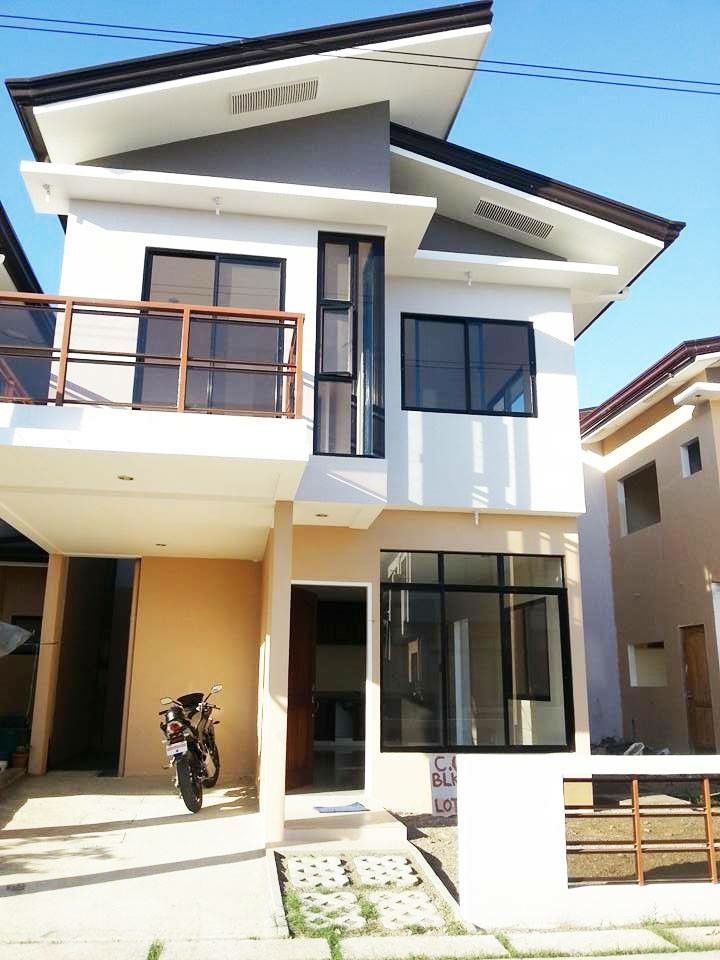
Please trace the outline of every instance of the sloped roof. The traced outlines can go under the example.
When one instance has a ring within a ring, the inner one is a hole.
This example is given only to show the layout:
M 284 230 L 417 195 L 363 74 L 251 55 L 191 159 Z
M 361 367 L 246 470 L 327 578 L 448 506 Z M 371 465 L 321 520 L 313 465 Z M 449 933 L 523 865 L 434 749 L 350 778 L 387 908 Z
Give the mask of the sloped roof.
M 41 293 L 42 289 L 1 202 L 0 204 L 0 253 L 5 257 L 3 265 L 17 291 Z

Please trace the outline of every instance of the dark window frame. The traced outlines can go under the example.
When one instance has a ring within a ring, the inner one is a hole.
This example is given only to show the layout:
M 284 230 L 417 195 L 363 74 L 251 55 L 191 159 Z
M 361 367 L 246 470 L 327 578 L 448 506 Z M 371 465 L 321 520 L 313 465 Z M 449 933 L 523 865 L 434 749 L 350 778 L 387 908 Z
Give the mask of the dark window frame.
M 529 608 L 542 603 L 545 617 L 546 635 L 546 642 L 544 652 L 544 658 L 546 662 L 547 693 L 538 693 L 531 689 L 531 685 L 527 682 L 529 678 L 527 667 L 529 660 L 529 650 L 527 625 L 523 622 L 523 636 L 522 640 L 526 686 L 521 690 L 515 689 L 510 693 L 510 698 L 518 701 L 541 702 L 551 702 L 550 657 L 549 648 L 547 644 L 547 610 L 544 604 L 544 597 L 539 596 L 520 607 L 507 609 L 508 618 L 513 611 L 520 611 L 523 615 L 523 621 Z
M 141 291 L 141 301 L 149 301 L 152 278 L 152 264 L 154 256 L 161 256 L 190 259 L 200 259 L 214 262 L 213 283 L 213 305 L 217 306 L 221 262 L 268 266 L 272 265 L 278 267 L 280 271 L 279 313 L 285 311 L 286 279 L 286 259 L 282 258 L 210 251 L 180 249 L 176 248 L 146 247 L 144 261 Z M 133 390 L 133 404 L 141 404 L 144 372 L 144 364 L 138 360 L 135 370 Z M 137 352 L 141 354 L 145 352 L 147 339 L 147 318 L 142 312 L 139 316 L 137 342 Z M 212 375 L 208 377 L 208 408 L 211 400 L 213 382 Z M 211 355 L 214 350 L 216 332 L 213 328 L 211 336 Z M 278 360 L 282 362 L 282 344 L 278 345 Z M 252 305 L 247 304 L 247 309 L 252 309 Z M 277 390 L 283 389 L 280 382 Z M 183 303 L 178 303 L 178 308 L 182 307 Z
M 534 325 L 529 321 L 512 320 L 490 317 L 478 317 L 458 316 L 447 314 L 429 314 L 405 310 L 401 315 L 401 402 L 403 410 L 436 413 L 461 414 L 475 416 L 487 416 L 533 418 L 538 418 L 537 389 L 537 373 Z M 485 324 L 524 327 L 528 330 L 528 355 L 530 383 L 531 411 L 497 411 L 489 409 L 473 408 L 471 400 L 469 330 L 471 325 Z M 464 344 L 465 388 L 466 404 L 465 408 L 452 408 L 411 405 L 406 402 L 406 324 L 408 320 L 443 322 L 454 324 L 462 323 L 464 327 Z
M 687 472 L 685 479 L 695 475 L 703 470 L 702 456 L 700 440 L 697 436 L 683 444 L 684 451 L 687 465 Z M 694 470 L 693 455 L 691 453 L 691 448 L 695 448 L 697 459 L 697 464 Z
M 313 456 L 347 457 L 358 459 L 385 459 L 384 429 L 384 375 L 385 353 L 384 345 L 385 283 L 385 237 L 378 235 L 366 235 L 327 231 L 320 231 L 318 237 L 316 323 L 315 380 L 313 422 Z M 358 265 L 358 247 L 359 243 L 371 243 L 377 264 L 374 297 L 382 322 L 383 335 L 382 342 L 374 345 L 374 354 L 383 374 L 383 404 L 381 453 L 355 453 L 357 441 L 356 432 L 357 403 L 362 401 L 368 410 L 374 427 L 375 420 L 372 406 L 371 385 L 364 383 L 365 396 L 359 397 L 356 392 L 351 394 L 351 453 L 328 452 L 318 448 L 319 420 L 319 396 L 318 383 L 333 382 L 347 384 L 357 389 L 358 347 L 358 310 L 357 303 Z M 321 365 L 323 338 L 322 315 L 323 309 L 339 309 L 350 308 L 352 312 L 352 373 L 321 373 Z M 324 297 L 325 281 L 325 257 L 321 254 L 326 243 L 348 244 L 350 251 L 351 272 L 350 281 L 350 301 L 336 300 Z
M 385 590 L 402 590 L 439 593 L 441 603 L 441 687 L 442 691 L 441 718 L 442 743 L 424 746 L 405 746 L 386 743 L 385 734 L 386 723 L 383 708 L 383 679 L 385 667 L 382 652 L 385 639 L 381 634 L 380 693 L 380 752 L 385 753 L 565 753 L 575 751 L 575 731 L 569 611 L 564 556 L 530 553 L 492 553 L 477 551 L 447 551 L 383 547 L 382 552 L 405 552 L 433 554 L 438 557 L 439 581 L 408 583 L 397 581 L 381 581 L 379 593 L 380 613 L 380 630 L 385 631 L 382 616 Z M 497 596 L 500 615 L 505 741 L 503 745 L 464 745 L 452 743 L 448 733 L 449 727 L 447 677 L 446 594 L 454 592 L 493 594 Z M 510 744 L 510 715 L 507 707 L 508 701 L 522 699 L 512 694 L 511 657 L 509 626 L 510 609 L 505 605 L 505 597 L 515 595 L 554 596 L 558 598 L 565 740 L 565 744 Z M 560 560 L 563 584 L 558 587 L 516 586 L 506 584 L 503 559 L 508 556 L 553 558 Z M 496 557 L 498 579 L 495 585 L 477 585 L 445 584 L 444 579 L 444 556 L 449 555 L 462 555 L 468 553 Z

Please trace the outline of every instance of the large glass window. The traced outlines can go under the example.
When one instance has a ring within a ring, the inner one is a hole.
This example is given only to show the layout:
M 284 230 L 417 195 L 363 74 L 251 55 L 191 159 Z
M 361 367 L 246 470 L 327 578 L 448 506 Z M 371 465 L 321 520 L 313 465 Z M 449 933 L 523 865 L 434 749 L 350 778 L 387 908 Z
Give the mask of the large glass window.
M 382 657 L 381 688 L 383 749 L 462 750 L 562 749 L 571 747 L 573 736 L 569 646 L 562 558 L 557 557 L 394 551 L 381 551 Z
M 404 314 L 402 318 L 402 353 L 403 405 L 405 409 L 444 412 L 528 416 L 536 415 L 534 338 L 532 324 L 524 322 Z
M 384 327 L 383 304 L 384 272 L 382 239 L 324 235 L 319 237 L 315 434 L 314 449 L 317 454 L 384 456 Z
M 284 328 L 273 320 L 240 320 L 200 314 L 195 312 L 190 327 L 185 405 L 190 410 L 232 410 L 272 412 L 282 404 L 282 381 L 275 370 L 263 370 L 263 365 L 282 363 Z M 273 311 L 284 311 L 284 260 L 216 254 L 150 250 L 147 255 L 143 300 L 156 302 L 243 308 Z M 141 316 L 138 334 L 138 353 L 153 357 L 177 358 L 180 348 L 181 320 L 150 311 Z M 177 366 L 147 363 L 139 364 L 135 384 L 135 402 L 174 407 L 177 397 L 178 377 Z M 251 366 L 232 366 L 239 361 Z

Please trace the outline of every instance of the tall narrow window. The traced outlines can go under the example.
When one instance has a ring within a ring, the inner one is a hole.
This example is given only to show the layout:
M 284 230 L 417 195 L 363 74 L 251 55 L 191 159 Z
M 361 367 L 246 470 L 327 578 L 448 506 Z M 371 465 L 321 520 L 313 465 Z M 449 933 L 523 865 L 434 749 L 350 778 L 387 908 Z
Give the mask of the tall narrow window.
M 314 452 L 318 454 L 369 456 L 384 456 L 384 313 L 383 309 L 384 263 L 382 238 L 365 238 L 321 233 L 319 238 L 315 432 Z

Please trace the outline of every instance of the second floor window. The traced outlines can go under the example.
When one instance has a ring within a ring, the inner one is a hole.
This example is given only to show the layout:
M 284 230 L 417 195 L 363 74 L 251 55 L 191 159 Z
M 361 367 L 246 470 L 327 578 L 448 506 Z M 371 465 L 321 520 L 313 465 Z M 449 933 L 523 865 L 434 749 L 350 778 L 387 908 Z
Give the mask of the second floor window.
M 454 413 L 526 416 L 536 416 L 534 335 L 532 324 L 523 322 L 413 314 L 404 314 L 402 318 L 402 388 L 404 409 Z
M 382 238 L 321 234 L 318 243 L 318 292 L 314 453 L 319 454 L 384 457 L 384 263 Z
M 285 404 L 283 379 L 278 366 L 286 358 L 288 331 L 278 317 L 247 319 L 231 316 L 207 315 L 195 310 L 190 325 L 185 403 L 187 410 L 271 414 L 281 411 Z M 284 310 L 284 260 L 280 259 L 170 250 L 147 250 L 143 298 L 147 301 L 280 312 Z M 134 401 L 147 406 L 175 407 L 178 387 L 178 366 L 168 361 L 165 365 L 141 360 L 135 373 Z M 141 315 L 138 332 L 138 353 L 142 356 L 176 358 L 180 353 L 181 319 L 148 310 Z

